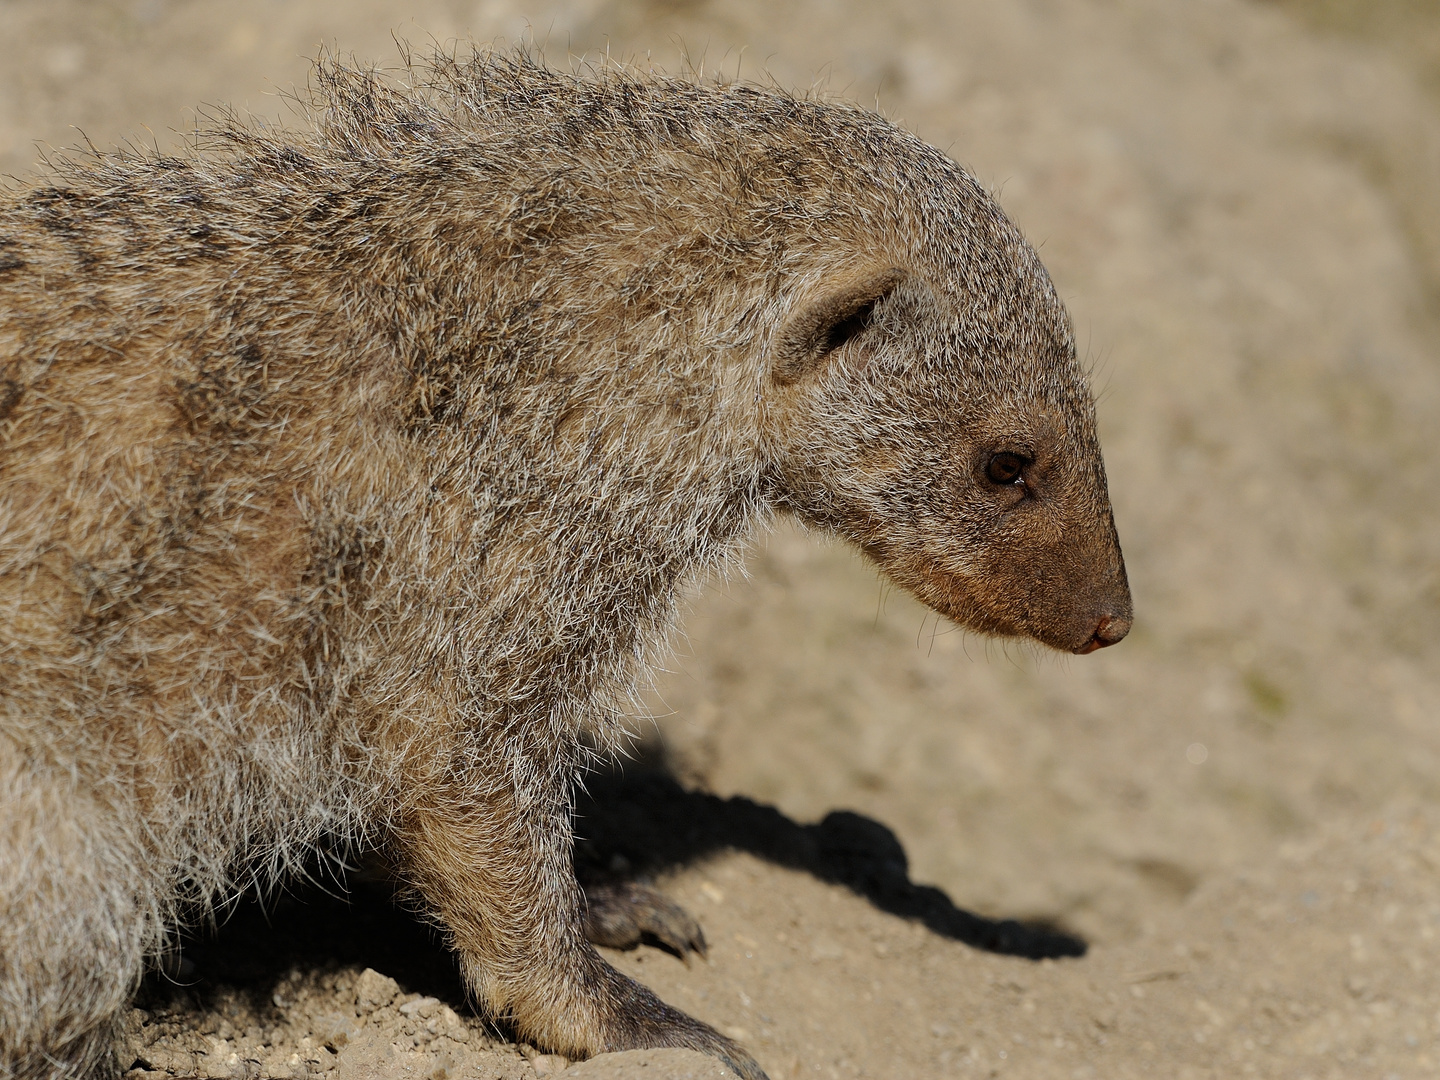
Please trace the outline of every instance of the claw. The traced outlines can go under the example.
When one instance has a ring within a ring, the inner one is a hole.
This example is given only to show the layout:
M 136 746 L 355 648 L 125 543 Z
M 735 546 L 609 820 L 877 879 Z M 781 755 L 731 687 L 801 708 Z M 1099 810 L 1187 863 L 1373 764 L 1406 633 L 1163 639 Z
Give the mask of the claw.
M 707 956 L 707 946 L 701 926 L 686 910 L 660 893 L 645 886 L 627 882 L 593 885 L 586 888 L 586 936 L 593 944 L 620 949 L 632 949 L 648 938 L 653 940 L 688 963 L 690 953 Z

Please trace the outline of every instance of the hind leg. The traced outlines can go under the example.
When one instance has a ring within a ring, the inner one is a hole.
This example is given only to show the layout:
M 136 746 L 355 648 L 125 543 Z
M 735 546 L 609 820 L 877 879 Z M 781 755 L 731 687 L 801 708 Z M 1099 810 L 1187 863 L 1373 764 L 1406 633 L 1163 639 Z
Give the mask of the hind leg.
M 85 1080 L 114 1073 L 113 1044 L 121 1016 L 141 975 L 144 949 L 135 853 L 119 834 L 115 818 L 82 793 L 70 776 L 33 768 L 0 736 L 0 1076 L 10 1080 Z
M 450 930 L 469 983 L 479 1000 L 497 1015 L 507 1016 L 524 1036 L 549 1049 L 574 1056 L 648 1047 L 688 1047 L 720 1057 L 746 1080 L 763 1080 L 764 1074 L 748 1054 L 713 1029 L 662 1002 L 652 992 L 611 968 L 587 941 L 583 899 L 572 870 L 569 779 L 558 779 L 546 790 L 496 791 L 493 779 L 472 777 L 470 783 L 457 783 L 438 800 L 430 777 L 426 792 L 434 801 L 406 812 L 401 839 L 406 874 Z

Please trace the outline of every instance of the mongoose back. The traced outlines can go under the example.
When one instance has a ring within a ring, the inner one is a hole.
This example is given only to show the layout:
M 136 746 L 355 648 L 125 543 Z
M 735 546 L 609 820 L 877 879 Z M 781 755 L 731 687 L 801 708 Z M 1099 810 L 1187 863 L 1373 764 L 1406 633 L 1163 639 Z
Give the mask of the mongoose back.
M 749 1080 L 764 1076 L 743 1049 L 611 969 L 586 939 L 587 907 L 571 866 L 571 789 L 593 750 L 616 744 L 630 693 L 688 585 L 732 557 L 779 511 L 855 543 L 893 580 L 963 626 L 1083 653 L 1121 639 L 1132 616 L 1086 381 L 1064 309 L 1035 253 L 975 180 L 938 151 L 860 108 L 746 85 L 712 85 L 616 70 L 559 74 L 526 55 L 484 52 L 414 63 L 399 80 L 322 61 L 303 131 L 223 121 L 185 155 L 101 154 L 60 163 L 0 199 L 0 1077 L 87 1077 L 112 1071 L 115 1026 L 145 968 L 186 917 L 240 888 L 277 881 L 327 837 L 381 849 L 447 933 L 475 999 L 538 1045 L 574 1056 L 634 1047 L 683 1046 L 715 1053 Z

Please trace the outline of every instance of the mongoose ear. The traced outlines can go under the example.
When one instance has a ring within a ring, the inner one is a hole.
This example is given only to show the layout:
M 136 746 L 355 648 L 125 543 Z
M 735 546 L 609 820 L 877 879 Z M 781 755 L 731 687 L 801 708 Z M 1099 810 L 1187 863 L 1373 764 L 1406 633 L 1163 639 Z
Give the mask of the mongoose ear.
M 814 369 L 820 360 L 868 328 L 875 305 L 895 288 L 905 275 L 900 268 L 889 266 L 868 268 L 826 285 L 819 293 L 801 301 L 777 332 L 773 353 L 772 377 L 781 384 L 792 382 Z

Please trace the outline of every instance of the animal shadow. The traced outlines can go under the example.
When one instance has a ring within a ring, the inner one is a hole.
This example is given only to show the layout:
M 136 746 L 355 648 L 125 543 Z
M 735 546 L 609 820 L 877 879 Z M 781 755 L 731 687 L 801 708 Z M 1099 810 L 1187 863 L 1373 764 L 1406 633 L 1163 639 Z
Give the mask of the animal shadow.
M 917 921 L 936 934 L 989 952 L 1032 959 L 1084 956 L 1088 947 L 1083 939 L 1041 922 L 986 918 L 956 906 L 942 890 L 910 881 L 906 852 L 893 832 L 878 821 L 850 811 L 833 811 L 817 824 L 801 825 L 774 808 L 740 796 L 725 798 L 686 789 L 662 768 L 633 768 L 591 775 L 577 804 L 575 858 L 577 874 L 583 883 L 657 873 L 727 849 L 737 850 L 845 887 L 887 913 Z
M 269 1014 L 271 990 L 289 974 L 372 968 L 395 979 L 406 991 L 436 997 L 461 1010 L 468 999 L 455 955 L 445 946 L 442 932 L 398 902 L 389 881 L 337 880 L 334 863 L 326 862 L 305 879 L 288 883 L 282 891 L 259 897 L 253 891 L 233 900 L 212 922 L 186 929 L 169 964 L 146 975 L 136 1002 L 143 1008 L 215 1008 L 217 991 L 235 992 L 249 1001 L 256 1014 Z
M 774 808 L 742 797 L 725 798 L 686 789 L 666 770 L 632 767 L 590 776 L 577 804 L 575 862 L 582 884 L 622 880 L 658 873 L 731 848 L 845 887 L 886 912 L 921 923 L 936 934 L 991 952 L 1033 959 L 1082 956 L 1087 949 L 1084 940 L 1041 923 L 989 919 L 957 907 L 942 890 L 910 881 L 905 851 L 889 827 L 848 810 L 832 812 L 817 824 L 801 825 Z M 202 1005 L 223 985 L 262 1002 L 285 973 L 370 966 L 396 979 L 403 987 L 462 1006 L 466 996 L 455 959 L 436 929 L 396 902 L 387 882 L 337 879 L 331 863 L 310 877 L 264 899 L 248 896 L 229 905 L 214 928 L 184 934 L 181 951 L 187 974 L 151 973 L 141 993 L 141 1003 L 185 998 Z

